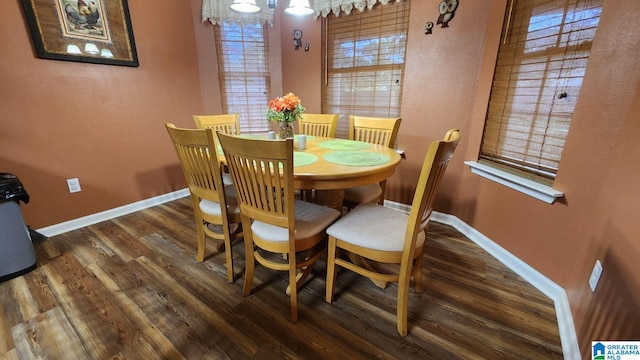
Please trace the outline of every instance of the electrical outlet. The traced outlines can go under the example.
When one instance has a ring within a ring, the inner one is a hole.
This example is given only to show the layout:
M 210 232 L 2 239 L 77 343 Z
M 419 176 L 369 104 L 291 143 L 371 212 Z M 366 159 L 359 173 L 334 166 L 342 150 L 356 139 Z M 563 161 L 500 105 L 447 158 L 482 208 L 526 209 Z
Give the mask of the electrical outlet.
M 81 190 L 80 184 L 78 178 L 73 178 L 71 179 L 67 179 L 67 182 L 70 194 L 71 193 L 80 192 Z
M 589 279 L 589 284 L 592 291 L 593 292 L 594 292 L 603 270 L 603 268 L 600 261 L 598 260 L 597 259 Z

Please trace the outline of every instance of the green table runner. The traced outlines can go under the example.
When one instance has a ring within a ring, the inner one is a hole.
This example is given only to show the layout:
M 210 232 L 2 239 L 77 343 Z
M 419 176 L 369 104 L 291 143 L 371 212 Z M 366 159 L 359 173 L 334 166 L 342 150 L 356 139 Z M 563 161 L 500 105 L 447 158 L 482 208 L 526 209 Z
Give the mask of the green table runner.
M 356 150 L 367 149 L 372 145 L 366 142 L 340 139 L 331 139 L 333 140 L 328 140 L 318 143 L 318 146 L 322 148 L 333 150 L 345 151 L 346 150 Z
M 334 152 L 323 154 L 323 160 L 339 165 L 354 166 L 373 166 L 385 164 L 390 161 L 389 157 L 385 155 L 364 151 L 338 151 Z

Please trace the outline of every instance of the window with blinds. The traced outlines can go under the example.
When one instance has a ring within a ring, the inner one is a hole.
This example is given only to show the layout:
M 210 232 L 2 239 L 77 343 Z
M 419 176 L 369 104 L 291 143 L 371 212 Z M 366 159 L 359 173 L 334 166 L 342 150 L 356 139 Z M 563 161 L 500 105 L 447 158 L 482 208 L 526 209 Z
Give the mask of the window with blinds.
M 599 19 L 603 0 L 510 0 L 507 8 L 486 120 L 480 158 L 519 171 L 535 180 L 550 181 L 555 177 L 579 93 Z
M 383 5 L 379 3 L 370 10 L 359 11 L 353 10 L 349 15 L 343 14 L 341 16 L 329 15 L 325 24 L 325 54 L 324 58 L 325 84 L 323 88 L 322 111 L 326 113 L 339 113 L 339 119 L 336 137 L 348 137 L 348 120 L 350 115 L 381 117 L 399 117 L 401 103 L 407 33 L 409 20 L 409 0 L 404 0 Z
M 223 111 L 227 113 L 239 113 L 241 133 L 264 132 L 270 130 L 265 114 L 268 101 L 267 95 L 270 82 L 270 75 L 268 57 L 268 45 L 267 32 L 262 24 L 223 23 L 214 27 L 215 35 L 219 79 L 220 83 Z

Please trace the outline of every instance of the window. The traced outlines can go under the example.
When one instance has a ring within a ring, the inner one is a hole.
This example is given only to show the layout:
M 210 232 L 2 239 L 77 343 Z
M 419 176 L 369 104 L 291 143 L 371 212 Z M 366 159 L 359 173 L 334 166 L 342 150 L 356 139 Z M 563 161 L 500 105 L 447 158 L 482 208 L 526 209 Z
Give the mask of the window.
M 551 183 L 556 174 L 587 64 L 601 11 L 602 0 L 513 0 L 508 4 L 503 31 L 503 37 L 499 50 L 484 132 L 480 158 L 511 170 L 515 169 L 522 175 L 536 181 Z
M 371 9 L 361 12 L 354 10 L 348 15 L 339 16 L 329 15 L 325 24 L 326 28 L 325 65 L 326 83 L 323 89 L 322 112 L 327 113 L 339 113 L 340 117 L 336 137 L 348 137 L 348 115 L 384 117 L 399 117 L 401 104 L 406 42 L 409 18 L 409 0 L 383 5 L 379 3 Z
M 214 27 L 218 67 L 218 74 L 220 82 L 223 113 L 239 113 L 241 133 L 267 132 L 269 128 L 265 113 L 268 100 L 268 90 L 270 83 L 270 77 L 268 57 L 268 45 L 267 32 L 262 24 L 224 23 Z

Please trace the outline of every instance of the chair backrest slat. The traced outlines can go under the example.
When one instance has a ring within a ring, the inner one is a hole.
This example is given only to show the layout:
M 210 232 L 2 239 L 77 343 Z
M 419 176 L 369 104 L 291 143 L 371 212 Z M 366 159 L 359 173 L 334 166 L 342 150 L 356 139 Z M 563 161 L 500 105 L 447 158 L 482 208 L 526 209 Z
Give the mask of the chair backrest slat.
M 355 116 L 351 114 L 349 124 L 350 128 L 349 132 L 349 136 L 351 140 L 363 141 L 388 147 L 393 148 L 395 144 L 399 128 L 401 122 L 401 118 L 382 118 Z
M 193 117 L 195 124 L 198 129 L 211 129 L 215 132 L 219 131 L 228 134 L 239 135 L 240 133 L 239 114 L 221 114 L 219 115 L 194 115 Z
M 299 131 L 302 134 L 324 137 L 335 137 L 338 120 L 338 114 L 316 114 L 304 113 L 298 121 Z
M 293 228 L 294 222 L 293 149 L 293 139 L 274 141 L 234 137 L 221 133 L 217 133 L 236 189 L 236 194 L 242 213 L 247 214 L 250 218 L 281 227 Z
M 218 189 L 218 184 L 222 184 L 219 160 L 217 155 L 213 131 L 204 129 L 181 129 L 177 128 L 172 124 L 167 123 L 165 126 L 172 141 L 177 154 L 190 192 L 202 198 L 222 203 L 224 203 L 224 198 L 220 198 L 222 189 Z

